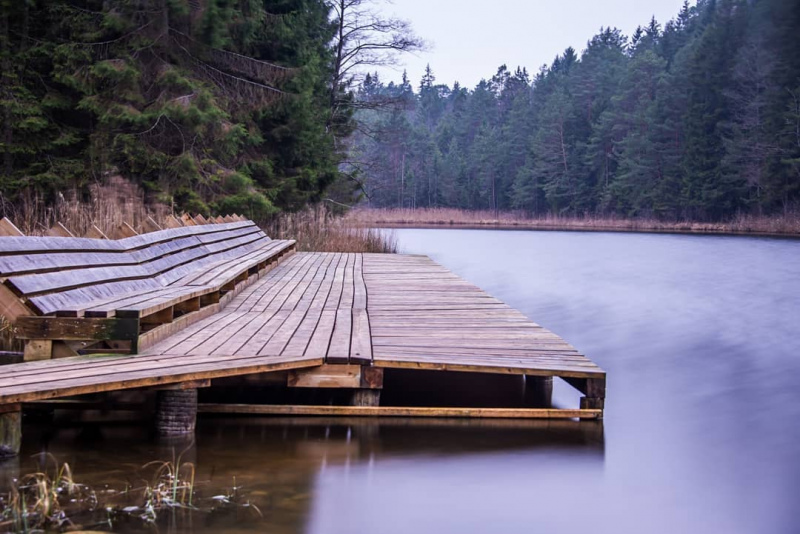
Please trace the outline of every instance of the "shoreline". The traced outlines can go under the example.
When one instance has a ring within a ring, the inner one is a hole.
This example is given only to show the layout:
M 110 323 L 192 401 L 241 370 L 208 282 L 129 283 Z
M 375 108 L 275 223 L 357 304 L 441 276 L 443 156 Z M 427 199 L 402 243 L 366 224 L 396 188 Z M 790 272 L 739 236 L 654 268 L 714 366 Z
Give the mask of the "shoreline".
M 455 210 L 372 210 L 358 209 L 345 216 L 347 223 L 356 227 L 365 227 L 395 229 L 408 228 L 433 229 L 480 229 L 503 230 L 594 232 L 643 233 L 753 237 L 800 239 L 800 217 L 780 218 L 745 218 L 728 223 L 706 223 L 692 222 L 666 223 L 650 220 L 546 218 L 542 219 L 526 219 L 512 213 L 498 218 L 486 212 L 470 212 Z
M 391 229 L 450 229 L 540 231 L 593 232 L 675 234 L 680 235 L 706 235 L 740 237 L 763 237 L 793 239 L 800 239 L 800 233 L 767 232 L 761 231 L 747 231 L 728 229 L 684 229 L 676 228 L 672 229 L 658 228 L 626 228 L 607 226 L 580 227 L 565 225 L 560 225 L 497 223 L 435 223 L 429 222 L 423 223 L 377 222 L 372 224 L 359 223 L 355 226 L 366 228 Z

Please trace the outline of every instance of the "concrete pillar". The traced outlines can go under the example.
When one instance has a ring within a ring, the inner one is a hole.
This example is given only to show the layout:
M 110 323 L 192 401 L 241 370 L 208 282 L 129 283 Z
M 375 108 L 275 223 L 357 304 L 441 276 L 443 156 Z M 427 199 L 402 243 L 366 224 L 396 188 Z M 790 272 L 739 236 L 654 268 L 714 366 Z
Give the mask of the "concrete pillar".
M 355 390 L 351 399 L 351 406 L 360 406 L 375 407 L 380 405 L 380 401 L 381 389 L 359 389 Z
M 169 436 L 182 435 L 194 433 L 197 413 L 197 389 L 166 389 L 157 392 L 156 413 L 156 431 L 163 436 Z
M 19 406 L 16 406 L 12 409 L 0 414 L 0 458 L 4 458 L 13 457 L 19 454 L 22 434 L 21 427 L 21 410 Z M 1 410 L 6 407 L 0 407 Z
M 553 376 L 534 376 L 526 375 L 525 380 L 525 405 L 530 407 L 543 408 L 550 408 L 552 405 Z

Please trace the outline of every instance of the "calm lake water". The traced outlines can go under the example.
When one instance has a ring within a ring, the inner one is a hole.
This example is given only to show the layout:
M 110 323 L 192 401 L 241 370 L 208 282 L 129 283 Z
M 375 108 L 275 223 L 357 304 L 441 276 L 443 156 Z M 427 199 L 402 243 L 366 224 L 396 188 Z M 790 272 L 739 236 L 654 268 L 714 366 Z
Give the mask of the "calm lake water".
M 308 533 L 312 534 L 562 532 L 627 533 L 799 533 L 800 525 L 800 241 L 752 238 L 600 233 L 405 229 L 395 231 L 403 252 L 428 255 L 570 341 L 608 372 L 608 396 L 604 424 L 568 422 L 484 423 L 393 420 L 383 422 L 236 418 L 201 419 L 196 441 L 184 455 L 197 465 L 198 489 L 211 496 L 235 484 L 261 509 L 264 518 L 256 521 L 243 514 L 180 521 L 171 531 Z M 28 470 L 35 461 L 29 456 L 45 449 L 72 465 L 77 481 L 137 484 L 137 470 L 144 462 L 172 455 L 173 443 L 159 443 L 135 424 L 68 426 L 50 432 L 28 423 L 21 460 L 1 467 L 7 472 Z M 554 397 L 558 405 L 575 406 L 578 398 L 569 387 L 557 385 Z

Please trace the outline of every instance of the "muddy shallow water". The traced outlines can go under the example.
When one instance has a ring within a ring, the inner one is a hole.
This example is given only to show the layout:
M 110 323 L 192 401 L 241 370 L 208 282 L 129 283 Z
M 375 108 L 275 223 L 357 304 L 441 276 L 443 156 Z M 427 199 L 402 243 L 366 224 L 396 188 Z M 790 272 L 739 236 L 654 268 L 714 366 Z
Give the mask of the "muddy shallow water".
M 571 342 L 609 372 L 605 423 L 422 421 L 395 419 L 378 422 L 357 420 L 202 417 L 194 444 L 157 441 L 146 428 L 135 424 L 67 425 L 53 430 L 27 421 L 21 458 L 0 465 L 0 475 L 31 471 L 38 461 L 31 456 L 44 450 L 72 466 L 76 480 L 93 485 L 140 484 L 144 462 L 171 458 L 174 449 L 197 466 L 197 489 L 208 497 L 237 486 L 262 511 L 262 519 L 243 513 L 210 516 L 199 514 L 160 523 L 160 531 L 312 533 L 505 532 L 798 533 L 797 507 L 800 484 L 800 354 L 800 241 L 735 237 L 479 230 L 401 230 L 394 231 L 404 252 L 427 254 Z M 556 384 L 555 399 L 560 406 L 576 406 L 577 396 L 568 386 Z

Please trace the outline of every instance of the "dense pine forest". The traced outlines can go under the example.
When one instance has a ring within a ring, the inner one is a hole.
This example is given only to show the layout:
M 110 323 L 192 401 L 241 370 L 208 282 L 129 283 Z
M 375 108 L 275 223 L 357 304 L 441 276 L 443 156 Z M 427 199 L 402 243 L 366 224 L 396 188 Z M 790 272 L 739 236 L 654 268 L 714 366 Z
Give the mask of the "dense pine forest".
M 674 19 L 662 24 L 654 19 L 627 37 L 615 28 L 602 28 L 579 52 L 570 47 L 532 76 L 526 69 L 501 66 L 493 76 L 472 88 L 439 84 L 431 67 L 415 87 L 406 76 L 401 83 L 383 83 L 377 74 L 366 77 L 357 94 L 363 109 L 359 111 L 350 169 L 359 170 L 371 207 L 449 207 L 490 210 L 522 209 L 532 214 L 587 215 L 705 220 L 722 220 L 741 213 L 774 214 L 796 210 L 800 196 L 800 2 L 785 0 L 700 0 L 695 7 L 687 3 Z
M 345 87 L 331 87 L 336 26 L 327 3 L 322 0 L 114 0 L 0 0 L 0 65 L 0 113 L 3 118 L 0 149 L 0 188 L 4 213 L 31 202 L 53 203 L 65 195 L 84 195 L 89 185 L 118 174 L 144 187 L 151 198 L 194 213 L 244 213 L 256 219 L 278 211 L 296 209 L 316 200 L 337 180 L 342 153 L 337 140 L 349 136 L 351 125 L 348 108 L 331 104 L 340 100 Z
M 770 215 L 798 211 L 800 185 L 800 3 L 789 0 L 701 0 L 662 25 L 654 19 L 628 37 L 615 28 L 603 28 L 579 51 L 569 48 L 535 73 L 503 66 L 472 89 L 437 83 L 434 65 L 419 81 L 383 82 L 377 74 L 363 76 L 374 66 L 392 63 L 397 52 L 420 50 L 424 45 L 406 22 L 385 16 L 376 0 L 0 0 L 0 210 L 3 214 L 88 196 L 91 187 L 118 175 L 142 187 L 149 198 L 176 209 L 206 214 L 238 212 L 260 220 L 330 198 L 346 206 L 360 201 L 372 207 L 449 207 L 500 211 L 521 210 L 533 215 L 650 217 L 668 220 L 724 220 L 738 214 Z

